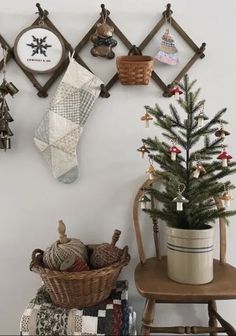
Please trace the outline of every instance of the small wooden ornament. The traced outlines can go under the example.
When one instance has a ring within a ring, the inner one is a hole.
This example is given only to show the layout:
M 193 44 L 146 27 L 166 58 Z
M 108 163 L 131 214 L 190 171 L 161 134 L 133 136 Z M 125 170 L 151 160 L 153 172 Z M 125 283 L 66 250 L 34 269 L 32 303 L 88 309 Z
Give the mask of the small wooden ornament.
M 171 155 L 171 159 L 172 161 L 176 161 L 176 157 L 178 153 L 179 155 L 181 152 L 181 150 L 177 147 L 175 145 L 173 146 L 170 148 L 169 147 L 169 152 Z
M 215 136 L 221 138 L 226 138 L 224 137 L 230 135 L 230 131 L 229 133 L 228 131 L 224 129 L 223 125 L 221 125 L 220 129 L 219 129 L 215 132 Z
M 219 159 L 222 161 L 222 167 L 227 167 L 228 165 L 228 161 L 233 158 L 232 157 L 229 153 L 226 152 L 228 151 L 223 150 L 219 156 L 216 158 Z
M 148 195 L 144 194 L 142 198 L 140 199 L 141 209 L 144 210 L 149 208 L 149 205 L 151 202 L 150 198 L 146 196 Z
M 171 89 L 170 90 L 170 95 L 175 97 L 176 100 L 179 100 L 181 94 L 183 94 L 183 91 L 181 90 L 180 89 L 178 86 L 176 86 Z
M 112 240 L 111 244 L 107 243 L 105 243 L 101 244 L 94 248 L 93 252 L 91 256 L 90 261 L 91 266 L 95 269 L 97 269 L 109 266 L 116 262 L 120 259 L 123 252 L 122 250 L 115 246 L 117 241 L 118 241 L 121 233 L 121 231 L 117 230 L 115 230 L 113 234 Z
M 222 201 L 222 205 L 225 207 L 230 207 L 231 201 L 232 200 L 235 198 L 230 194 L 229 193 L 228 191 L 225 191 L 221 197 L 220 195 L 219 199 Z
M 184 184 L 180 183 L 178 187 L 178 191 L 177 196 L 171 201 L 176 203 L 176 210 L 179 211 L 183 211 L 183 203 L 187 203 L 190 201 L 186 199 L 182 194 L 184 192 L 185 188 L 186 188 Z M 181 191 L 181 187 L 182 185 L 182 189 Z
M 146 145 L 142 145 L 141 147 L 136 150 L 139 151 L 141 155 L 141 158 L 144 158 L 144 154 L 146 153 L 149 154 L 150 152 L 147 147 Z
M 140 120 L 145 122 L 145 128 L 149 128 L 149 121 L 153 120 L 153 119 L 150 114 L 146 112 L 140 119 Z
M 155 179 L 156 170 L 152 163 L 151 163 L 149 167 L 146 171 L 147 174 L 149 174 L 149 179 L 151 180 Z

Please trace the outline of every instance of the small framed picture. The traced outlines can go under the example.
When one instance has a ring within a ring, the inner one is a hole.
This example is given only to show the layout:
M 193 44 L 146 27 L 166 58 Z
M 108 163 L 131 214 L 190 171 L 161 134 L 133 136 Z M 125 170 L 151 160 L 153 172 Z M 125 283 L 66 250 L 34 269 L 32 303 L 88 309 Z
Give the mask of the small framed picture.
M 42 73 L 44 74 L 52 72 L 58 68 L 61 64 L 64 59 L 66 51 L 65 50 L 64 44 L 59 34 L 47 27 L 43 26 L 32 26 L 23 30 L 17 37 L 14 46 L 14 51 L 17 62 L 26 70 L 32 73 Z

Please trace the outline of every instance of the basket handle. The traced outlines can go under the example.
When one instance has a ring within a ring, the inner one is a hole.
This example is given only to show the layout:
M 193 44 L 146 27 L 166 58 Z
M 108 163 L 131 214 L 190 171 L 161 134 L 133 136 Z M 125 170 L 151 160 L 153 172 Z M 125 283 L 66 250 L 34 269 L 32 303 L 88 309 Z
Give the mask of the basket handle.
M 129 51 L 128 56 L 132 56 L 137 55 L 137 56 L 142 55 L 142 53 L 140 49 L 136 45 L 132 45 L 131 49 Z
M 39 261 L 42 260 L 44 252 L 44 251 L 40 249 L 36 249 L 32 252 L 32 256 L 31 260 L 32 259 L 30 264 L 30 268 L 31 272 L 34 266 L 35 267 L 37 264 L 38 266 Z

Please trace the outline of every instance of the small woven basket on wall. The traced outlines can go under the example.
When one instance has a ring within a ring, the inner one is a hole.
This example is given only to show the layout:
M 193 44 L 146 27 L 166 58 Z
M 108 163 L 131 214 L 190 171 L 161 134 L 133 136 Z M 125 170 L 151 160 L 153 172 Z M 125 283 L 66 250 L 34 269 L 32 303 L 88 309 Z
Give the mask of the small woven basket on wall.
M 131 51 L 128 56 L 120 56 L 116 58 L 116 61 L 118 72 L 120 82 L 124 85 L 147 85 L 149 82 L 153 69 L 153 65 L 154 61 L 153 57 L 149 56 L 137 55 L 132 55 Z
M 34 250 L 32 254 L 32 259 L 30 269 L 40 275 L 45 285 L 54 304 L 61 307 L 72 308 L 79 308 L 92 306 L 104 300 L 109 296 L 122 268 L 129 263 L 130 257 L 128 253 L 128 247 L 126 246 L 123 250 L 120 260 L 110 266 L 99 269 L 79 272 L 69 272 L 55 271 L 44 267 L 43 262 L 43 251 L 39 249 Z

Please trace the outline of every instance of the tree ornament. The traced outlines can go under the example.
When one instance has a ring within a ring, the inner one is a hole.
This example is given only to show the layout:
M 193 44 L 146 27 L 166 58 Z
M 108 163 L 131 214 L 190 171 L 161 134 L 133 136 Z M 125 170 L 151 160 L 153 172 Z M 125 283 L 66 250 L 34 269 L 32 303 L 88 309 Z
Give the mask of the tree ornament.
M 171 88 L 169 92 L 172 97 L 174 94 L 175 99 L 178 100 L 179 100 L 179 96 L 184 93 L 183 92 L 183 90 L 182 92 L 178 86 L 173 86 L 175 87 Z
M 180 183 L 178 187 L 178 190 L 177 197 L 176 197 L 171 201 L 176 203 L 176 210 L 179 211 L 183 211 L 183 203 L 187 203 L 189 202 L 182 194 L 186 188 L 185 184 L 181 183 Z M 181 189 L 182 186 L 182 191 Z
M 91 50 L 91 54 L 96 57 L 98 56 L 103 57 L 105 57 L 109 59 L 113 59 L 115 56 L 115 54 L 112 49 L 113 48 L 117 45 L 117 41 L 113 38 L 114 27 L 111 26 L 106 23 L 107 17 L 107 10 L 106 10 L 104 5 L 101 5 L 102 9 L 102 23 L 97 23 L 95 32 L 90 38 L 94 45 L 92 49 Z
M 0 149 L 4 149 L 6 152 L 6 150 L 11 148 L 11 138 L 13 134 L 9 126 L 10 121 L 11 122 L 15 120 L 12 117 L 9 112 L 9 108 L 7 102 L 5 98 L 6 95 L 9 94 L 13 97 L 18 91 L 18 90 L 12 82 L 7 82 L 6 77 L 6 67 L 7 49 L 6 49 L 2 47 L 3 57 L 3 81 L 1 85 L 0 86 Z
M 197 177 L 198 179 L 201 173 L 204 174 L 206 173 L 206 171 L 200 160 L 201 159 L 200 152 L 199 154 L 198 152 L 199 156 L 197 159 L 197 154 L 195 155 L 195 159 L 197 162 L 194 168 L 193 175 L 193 177 L 197 179 Z
M 204 120 L 208 120 L 209 119 L 204 112 L 204 105 L 203 103 L 202 109 L 198 116 L 197 116 L 193 119 L 197 120 L 198 123 L 198 127 L 202 127 L 203 125 Z
M 145 127 L 148 128 L 149 128 L 149 121 L 153 120 L 153 118 L 150 114 L 146 112 L 140 119 L 141 121 L 145 121 Z
M 228 189 L 227 191 L 225 184 L 224 186 L 224 190 L 225 190 L 224 192 L 219 198 L 222 202 L 223 207 L 230 207 L 231 200 L 235 199 L 234 198 L 230 193 L 229 195 Z
M 142 198 L 140 200 L 141 208 L 142 210 L 149 209 L 149 205 L 151 201 L 149 197 L 148 198 L 146 194 L 144 194 Z
M 175 65 L 179 63 L 178 54 L 177 56 L 178 51 L 175 45 L 174 39 L 173 38 L 170 33 L 171 23 L 171 16 L 169 19 L 169 23 L 168 21 L 166 15 L 165 18 L 165 23 L 166 29 L 164 34 L 163 34 L 158 53 L 155 57 L 157 60 L 163 63 L 170 65 Z
M 228 165 L 228 161 L 233 158 L 232 157 L 229 153 L 226 152 L 228 151 L 223 150 L 217 158 L 218 159 L 222 160 L 222 167 L 227 167 Z
M 230 131 L 229 133 L 228 131 L 224 129 L 223 123 L 221 123 L 221 127 L 215 132 L 215 136 L 223 139 L 226 136 L 230 135 Z
M 136 150 L 139 151 L 141 153 L 141 157 L 144 158 L 144 154 L 147 153 L 149 154 L 150 152 L 145 144 L 143 145 L 139 148 Z
M 175 141 L 172 140 L 172 142 L 173 146 L 168 149 L 169 153 L 171 153 L 171 159 L 172 161 L 176 161 L 176 155 L 181 153 L 181 150 L 177 147 L 176 147 L 175 143 L 176 145 Z
M 153 164 L 153 160 L 149 158 L 149 163 L 150 163 L 149 167 L 146 171 L 147 174 L 149 174 L 149 179 L 151 180 L 155 179 L 157 170 L 155 168 Z

